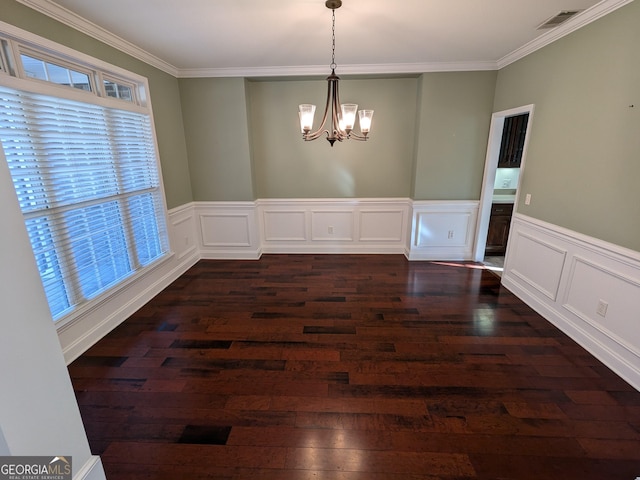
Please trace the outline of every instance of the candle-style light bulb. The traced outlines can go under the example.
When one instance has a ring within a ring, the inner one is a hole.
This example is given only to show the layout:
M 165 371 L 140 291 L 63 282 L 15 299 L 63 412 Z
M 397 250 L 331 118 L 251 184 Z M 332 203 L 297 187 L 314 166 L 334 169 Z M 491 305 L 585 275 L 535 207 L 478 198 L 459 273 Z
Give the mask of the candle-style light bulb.
M 304 134 L 310 133 L 313 127 L 313 123 L 316 106 L 311 104 L 300 104 L 299 107 L 299 116 L 301 131 Z
M 362 134 L 366 136 L 370 131 L 372 119 L 374 111 L 372 110 L 360 110 L 358 113 L 359 118 L 360 130 Z
M 342 119 L 342 123 L 341 128 L 346 132 L 350 132 L 354 128 L 356 116 L 357 108 L 357 104 L 342 104 L 341 107 Z

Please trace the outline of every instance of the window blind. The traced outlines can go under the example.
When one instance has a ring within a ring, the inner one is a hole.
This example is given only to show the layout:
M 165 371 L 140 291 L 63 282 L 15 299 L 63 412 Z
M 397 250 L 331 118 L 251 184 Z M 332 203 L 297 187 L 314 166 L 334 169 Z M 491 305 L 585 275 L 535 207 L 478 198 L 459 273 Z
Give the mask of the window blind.
M 163 204 L 150 115 L 28 92 L 0 86 L 0 141 L 4 150 L 53 318 L 57 320 L 112 288 L 146 266 L 167 254 L 168 246 Z

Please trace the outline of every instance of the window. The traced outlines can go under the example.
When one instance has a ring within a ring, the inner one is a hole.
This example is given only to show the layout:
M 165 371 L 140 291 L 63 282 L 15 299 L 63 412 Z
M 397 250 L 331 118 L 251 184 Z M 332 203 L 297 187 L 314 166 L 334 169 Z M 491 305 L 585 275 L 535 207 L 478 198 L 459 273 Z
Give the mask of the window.
M 164 208 L 151 116 L 147 108 L 124 104 L 119 100 L 135 101 L 136 83 L 103 81 L 106 91 L 92 92 L 92 78 L 101 78 L 102 72 L 93 72 L 83 67 L 22 53 L 18 56 L 25 76 L 23 84 L 0 85 L 0 141 L 7 160 L 45 291 L 54 320 L 58 321 L 104 294 L 168 254 L 168 240 L 165 223 Z M 42 80 L 70 87 L 68 96 L 43 84 Z M 73 93 L 77 89 L 92 93 L 87 96 Z M 108 82 L 116 94 L 109 93 Z
M 131 102 L 135 101 L 133 96 L 134 88 L 121 82 L 116 82 L 118 81 L 108 79 L 104 79 L 103 82 L 105 90 L 106 95 L 113 98 L 116 98 Z
M 30 78 L 46 81 L 60 85 L 68 86 L 82 90 L 91 91 L 90 77 L 88 73 L 77 71 L 70 68 L 24 54 L 20 55 L 25 74 Z

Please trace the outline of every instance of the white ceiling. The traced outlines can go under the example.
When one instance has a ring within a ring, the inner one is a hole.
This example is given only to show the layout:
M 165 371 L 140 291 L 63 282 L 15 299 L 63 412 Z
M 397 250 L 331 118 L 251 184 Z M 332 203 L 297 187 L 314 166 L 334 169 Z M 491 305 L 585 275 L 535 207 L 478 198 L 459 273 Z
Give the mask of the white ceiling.
M 327 73 L 331 58 L 331 12 L 322 0 L 72 0 L 18 0 L 178 76 L 287 75 Z M 632 0 L 343 0 L 343 6 L 336 10 L 336 60 L 338 73 L 399 73 L 448 70 L 496 69 L 615 9 Z M 585 10 L 561 26 L 551 30 L 536 30 L 540 24 L 561 11 L 575 9 Z

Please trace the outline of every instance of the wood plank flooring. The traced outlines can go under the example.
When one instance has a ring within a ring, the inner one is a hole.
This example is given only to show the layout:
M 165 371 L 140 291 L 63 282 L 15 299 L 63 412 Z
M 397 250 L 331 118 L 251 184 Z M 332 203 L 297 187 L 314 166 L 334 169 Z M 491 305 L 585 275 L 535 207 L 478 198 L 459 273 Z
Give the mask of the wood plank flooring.
M 500 285 L 499 278 L 476 264 L 440 262 L 410 262 L 398 255 L 264 255 L 259 261 L 202 261 L 68 367 L 94 454 L 100 455 L 109 480 L 157 479 L 372 480 L 496 479 L 633 480 L 640 475 L 640 394 Z

